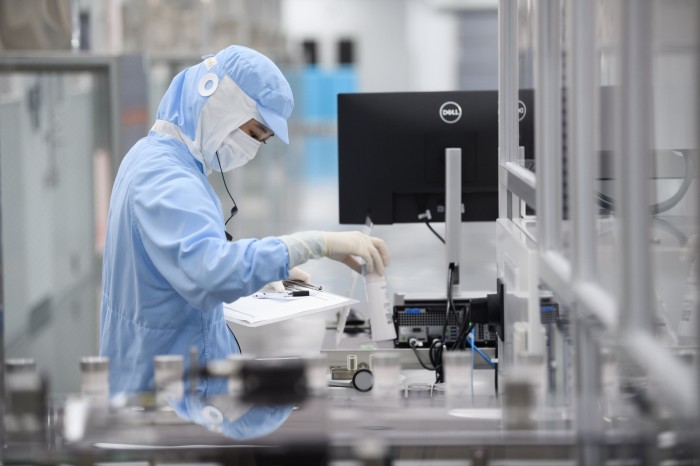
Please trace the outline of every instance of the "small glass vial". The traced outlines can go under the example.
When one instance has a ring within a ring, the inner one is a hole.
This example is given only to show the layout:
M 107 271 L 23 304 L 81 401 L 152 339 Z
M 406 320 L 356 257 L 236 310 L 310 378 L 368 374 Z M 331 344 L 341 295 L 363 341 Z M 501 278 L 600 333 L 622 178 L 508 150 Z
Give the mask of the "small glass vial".
M 91 402 L 95 406 L 106 407 L 109 402 L 109 361 L 108 357 L 102 356 L 88 356 L 81 358 L 80 362 L 81 378 L 81 394 Z
M 241 370 L 246 361 L 252 360 L 251 356 L 245 356 L 241 354 L 232 354 L 227 357 L 227 360 L 230 364 L 230 374 L 228 380 L 228 394 L 235 399 L 238 399 L 241 395 L 243 391 L 243 387 L 240 375 Z
M 25 441 L 36 442 L 45 440 L 45 415 L 48 403 L 46 381 L 37 373 L 35 361 L 31 359 L 9 359 L 4 362 L 6 367 L 5 376 L 5 394 L 6 398 L 4 424 L 6 438 L 12 441 L 27 442 Z
M 350 371 L 356 371 L 358 366 L 357 359 L 357 355 L 347 355 L 346 360 L 346 368 Z
M 5 365 L 5 369 L 7 374 L 13 373 L 32 372 L 36 371 L 36 364 L 34 359 L 28 358 L 12 358 L 6 360 Z
M 445 380 L 445 393 L 448 400 L 465 399 L 471 397 L 471 366 L 472 362 L 471 353 L 467 351 L 444 351 L 442 356 Z
M 158 406 L 164 406 L 168 404 L 168 401 L 176 401 L 181 400 L 184 395 L 184 383 L 183 379 L 184 373 L 184 357 L 181 355 L 159 355 L 154 357 L 154 371 L 156 394 L 156 402 Z
M 432 385 L 428 383 L 411 383 L 407 385 L 406 392 L 406 397 L 412 399 L 429 399 L 431 396 Z
M 375 398 L 388 399 L 399 399 L 402 391 L 403 391 L 400 382 L 400 361 L 398 353 L 387 351 L 389 352 L 375 352 L 372 361 L 372 373 L 374 377 L 374 383 L 372 391 Z
M 503 416 L 503 424 L 505 428 L 514 430 L 535 429 L 535 414 L 537 407 L 537 382 L 534 375 L 530 372 L 528 367 L 517 366 L 510 369 L 509 374 L 504 383 Z
M 445 394 L 445 383 L 434 383 L 432 387 L 432 391 L 431 396 L 433 400 L 435 405 L 440 405 L 445 402 L 446 397 Z
M 305 372 L 307 387 L 310 394 L 317 397 L 325 397 L 327 393 L 327 389 L 329 369 L 326 354 L 314 354 L 304 357 L 305 365 Z
M 698 326 L 697 321 L 700 310 L 698 306 L 698 291 L 696 267 L 697 261 L 691 262 L 690 272 L 687 281 L 685 295 L 681 305 L 681 315 L 677 331 L 679 343 L 683 346 L 693 346 L 697 345 L 697 330 Z

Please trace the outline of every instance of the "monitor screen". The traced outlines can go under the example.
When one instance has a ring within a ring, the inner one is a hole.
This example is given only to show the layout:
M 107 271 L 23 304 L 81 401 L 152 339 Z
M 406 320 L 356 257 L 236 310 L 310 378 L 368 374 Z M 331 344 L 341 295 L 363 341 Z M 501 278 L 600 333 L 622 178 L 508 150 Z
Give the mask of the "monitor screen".
M 417 216 L 430 210 L 432 221 L 444 221 L 445 197 L 445 149 L 457 147 L 462 149 L 462 221 L 492 221 L 498 217 L 498 92 L 494 91 L 471 91 L 338 94 L 339 192 L 339 220 L 341 224 L 363 224 L 368 216 L 374 224 L 411 223 L 423 222 Z M 525 147 L 525 157 L 533 159 L 534 149 L 532 91 L 520 91 L 520 145 Z

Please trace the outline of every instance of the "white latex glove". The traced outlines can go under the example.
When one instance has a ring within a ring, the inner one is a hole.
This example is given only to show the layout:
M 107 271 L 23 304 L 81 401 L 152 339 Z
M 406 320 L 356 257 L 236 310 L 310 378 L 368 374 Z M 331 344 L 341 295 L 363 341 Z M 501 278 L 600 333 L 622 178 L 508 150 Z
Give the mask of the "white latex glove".
M 361 263 L 354 256 L 359 256 L 366 262 L 366 273 L 376 273 L 382 277 L 384 274 L 384 267 L 389 265 L 389 252 L 383 240 L 357 231 L 351 231 L 347 232 L 323 232 L 325 243 L 324 255 L 330 258 L 341 262 L 348 266 L 360 274 L 361 270 Z
M 302 282 L 309 283 L 310 279 L 310 275 L 297 267 L 293 267 L 290 271 L 288 279 Z M 283 281 L 276 281 L 268 284 L 263 287 L 262 291 L 275 292 L 283 293 L 285 290 L 283 283 Z
M 384 275 L 384 267 L 389 265 L 389 253 L 384 241 L 357 231 L 341 232 L 305 231 L 279 237 L 287 246 L 290 259 L 290 266 L 299 265 L 311 259 L 317 259 L 325 256 L 343 263 L 350 267 L 357 272 L 361 274 L 361 263 L 353 256 L 357 256 L 365 260 L 367 273 L 375 272 L 380 275 Z

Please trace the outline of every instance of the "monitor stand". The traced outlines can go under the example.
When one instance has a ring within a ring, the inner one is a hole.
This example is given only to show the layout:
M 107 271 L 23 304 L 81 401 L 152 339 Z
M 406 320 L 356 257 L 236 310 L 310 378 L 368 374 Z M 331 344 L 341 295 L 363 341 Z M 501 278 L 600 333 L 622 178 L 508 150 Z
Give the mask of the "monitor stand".
M 446 248 L 446 265 L 445 270 L 449 272 L 452 263 L 454 268 L 452 279 L 452 296 L 459 296 L 460 290 L 460 273 L 459 264 L 461 253 L 461 222 L 462 210 L 461 195 L 462 191 L 461 186 L 461 158 L 462 148 L 445 148 L 445 188 L 446 204 L 445 208 Z

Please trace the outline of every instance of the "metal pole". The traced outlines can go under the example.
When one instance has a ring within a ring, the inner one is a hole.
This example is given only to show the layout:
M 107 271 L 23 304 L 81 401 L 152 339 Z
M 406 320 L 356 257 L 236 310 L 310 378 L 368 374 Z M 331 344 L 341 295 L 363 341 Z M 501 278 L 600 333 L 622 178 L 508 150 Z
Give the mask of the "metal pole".
M 5 426 L 5 366 L 4 343 L 4 314 L 5 310 L 4 295 L 4 262 L 2 252 L 2 245 L 3 241 L 2 234 L 2 188 L 0 185 L 0 464 L 4 458 L 4 451 L 6 443 Z M 4 155 L 0 152 L 0 159 Z M 2 133 L 0 130 L 0 138 Z
M 583 315 L 582 309 L 576 309 L 577 318 L 575 320 L 575 357 L 577 361 L 575 370 L 576 378 L 576 419 L 579 442 L 579 465 L 596 466 L 604 464 L 602 446 L 603 427 L 602 418 L 598 408 L 601 395 L 601 366 L 599 348 L 593 333 L 593 322 Z
M 593 182 L 595 99 L 597 88 L 597 74 L 595 20 L 595 2 L 583 1 L 572 1 L 568 3 L 567 20 L 571 27 L 571 82 L 568 101 L 571 107 L 568 125 L 570 137 L 570 172 L 573 263 L 572 278 L 575 286 L 580 286 L 593 280 L 596 272 L 596 238 Z M 603 454 L 600 438 L 602 430 L 602 417 L 599 406 L 601 391 L 600 355 L 593 329 L 593 321 L 588 317 L 589 311 L 583 302 L 578 301 L 575 306 L 575 355 L 577 432 L 579 440 L 579 464 L 592 466 L 602 464 Z
M 696 404 L 697 408 L 695 421 L 696 449 L 696 455 L 700 457 L 700 390 L 696 390 Z M 700 93 L 696 91 L 695 96 L 695 105 L 694 105 L 697 130 L 696 134 L 700 134 Z M 696 251 L 695 263 L 696 285 L 698 288 L 696 296 L 700 296 L 700 251 Z M 700 232 L 700 202 L 696 197 L 695 202 L 695 210 L 696 232 Z M 695 369 L 696 387 L 700 387 L 700 357 L 695 358 L 696 364 Z M 695 82 L 696 90 L 700 85 L 700 59 L 698 59 L 696 53 L 696 78 L 699 82 Z M 694 39 L 696 50 L 700 49 L 700 34 L 696 29 Z M 700 163 L 696 162 L 696 180 L 700 180 Z M 700 24 L 700 7 L 696 7 L 696 24 Z M 700 319 L 696 319 L 696 336 L 700 336 Z M 700 312 L 700 302 L 695 302 L 696 307 L 695 312 Z
M 461 253 L 461 219 L 462 207 L 461 196 L 462 192 L 461 187 L 461 172 L 462 152 L 462 148 L 445 148 L 445 156 L 446 204 L 445 215 L 446 237 L 446 271 L 451 266 L 453 267 L 452 282 L 450 283 L 454 296 L 458 296 L 460 287 L 460 267 L 459 265 Z
M 619 246 L 621 254 L 620 283 L 621 289 L 620 321 L 626 324 L 620 330 L 652 332 L 652 311 L 650 239 L 650 215 L 648 187 L 651 144 L 651 104 L 652 98 L 651 71 L 652 2 L 648 0 L 626 0 L 622 2 L 622 33 L 619 59 L 621 63 L 618 106 L 616 118 L 617 138 L 615 174 L 616 178 L 616 210 L 619 221 L 621 242 Z
M 535 26 L 536 36 L 534 56 L 535 64 L 535 103 L 536 111 L 535 131 L 537 170 L 537 186 L 541 195 L 536 196 L 536 207 L 538 226 L 537 241 L 540 253 L 551 249 L 559 250 L 561 245 L 559 229 L 559 223 L 562 214 L 561 161 L 560 153 L 561 145 L 561 86 L 560 71 L 561 67 L 560 13 L 560 0 L 540 0 L 535 3 Z
M 498 43 L 499 49 L 499 66 L 498 70 L 499 84 L 498 90 L 499 100 L 499 166 L 503 167 L 505 163 L 516 159 L 518 144 L 518 121 L 517 117 L 518 95 L 518 58 L 517 35 L 517 2 L 512 0 L 499 0 L 498 7 L 499 37 Z M 512 209 L 508 209 L 510 194 L 507 189 L 507 174 L 504 169 L 499 169 L 499 218 L 512 218 Z
M 571 17 L 571 82 L 568 101 L 571 107 L 569 123 L 570 147 L 570 173 L 573 258 L 574 268 L 573 272 L 575 281 L 587 281 L 592 279 L 596 272 L 596 249 L 595 245 L 596 231 L 595 227 L 596 221 L 593 184 L 594 174 L 594 104 L 597 88 L 597 68 L 595 38 L 595 2 L 583 1 L 573 1 L 568 4 Z

